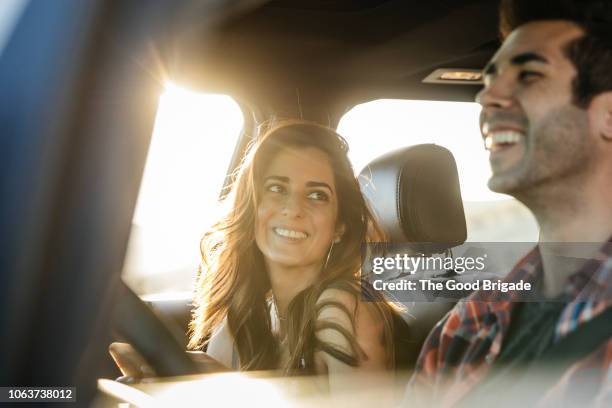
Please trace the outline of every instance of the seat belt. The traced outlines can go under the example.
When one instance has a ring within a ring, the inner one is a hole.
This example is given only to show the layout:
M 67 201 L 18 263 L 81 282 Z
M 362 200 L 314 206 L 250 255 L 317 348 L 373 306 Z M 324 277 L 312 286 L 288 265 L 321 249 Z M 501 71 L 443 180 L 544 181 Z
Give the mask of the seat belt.
M 490 404 L 497 407 L 534 406 L 552 386 L 556 384 L 571 365 L 592 353 L 606 342 L 612 338 L 612 306 L 607 309 L 566 336 L 553 345 L 538 357 L 534 358 L 520 373 L 520 379 L 512 385 L 507 386 L 498 384 L 499 389 L 488 386 L 484 389 L 476 389 L 459 402 L 456 406 L 469 407 L 476 405 L 486 405 Z
M 545 352 L 531 362 L 524 372 L 522 377 L 513 389 L 520 397 L 520 402 L 534 404 L 542 397 L 544 392 L 548 390 L 557 382 L 574 363 L 594 352 L 612 338 L 612 306 L 607 309 L 566 336 L 553 345 Z
M 612 307 L 609 307 L 594 318 L 583 324 L 560 340 L 534 361 L 544 362 L 551 361 L 563 361 L 568 363 L 572 363 L 589 354 L 594 351 L 606 341 L 612 337 Z

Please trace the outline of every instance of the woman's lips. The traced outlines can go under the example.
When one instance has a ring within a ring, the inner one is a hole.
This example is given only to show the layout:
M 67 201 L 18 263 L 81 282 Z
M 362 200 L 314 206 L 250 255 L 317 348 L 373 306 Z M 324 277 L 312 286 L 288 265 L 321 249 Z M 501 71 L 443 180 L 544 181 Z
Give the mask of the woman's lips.
M 271 230 L 273 230 L 274 234 L 278 236 L 295 242 L 304 240 L 308 238 L 308 234 L 303 231 L 293 229 L 281 227 L 275 227 Z

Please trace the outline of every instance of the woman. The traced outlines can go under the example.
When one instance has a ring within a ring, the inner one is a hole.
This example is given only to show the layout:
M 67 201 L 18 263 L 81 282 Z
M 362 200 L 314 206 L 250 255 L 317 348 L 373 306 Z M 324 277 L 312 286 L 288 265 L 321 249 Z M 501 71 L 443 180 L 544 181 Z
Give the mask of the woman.
M 191 326 L 190 349 L 201 349 L 207 345 L 208 354 L 227 366 L 242 370 L 261 370 L 280 369 L 287 374 L 325 374 L 371 372 L 392 369 L 395 364 L 393 332 L 400 320 L 390 305 L 359 280 L 362 243 L 382 238 L 365 203 L 347 155 L 347 145 L 343 138 L 329 128 L 306 122 L 290 121 L 275 125 L 252 147 L 236 174 L 230 196 L 231 210 L 202 240 L 202 265 L 196 287 L 196 307 Z M 378 302 L 363 302 L 361 294 Z
M 288 375 L 315 375 L 318 388 L 330 390 L 354 383 L 354 374 L 378 374 L 368 377 L 368 385 L 380 389 L 393 384 L 393 369 L 405 350 L 394 338 L 397 333 L 405 333 L 405 324 L 392 307 L 360 279 L 361 247 L 364 242 L 381 240 L 382 236 L 365 203 L 347 155 L 348 148 L 344 139 L 329 128 L 304 121 L 287 121 L 275 125 L 252 146 L 235 175 L 230 194 L 224 201 L 231 207 L 227 213 L 204 237 L 201 243 L 202 263 L 196 283 L 195 310 L 190 326 L 190 350 L 207 350 L 207 355 L 228 367 L 241 370 L 279 370 Z M 112 354 L 118 362 L 121 349 Z

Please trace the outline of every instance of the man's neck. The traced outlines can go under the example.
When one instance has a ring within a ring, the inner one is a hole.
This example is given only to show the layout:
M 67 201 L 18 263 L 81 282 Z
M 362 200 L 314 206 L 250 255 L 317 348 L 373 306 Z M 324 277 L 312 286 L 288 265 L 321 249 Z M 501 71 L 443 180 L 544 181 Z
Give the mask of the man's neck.
M 532 210 L 540 227 L 540 250 L 542 259 L 544 276 L 544 295 L 548 298 L 556 297 L 562 293 L 568 278 L 579 270 L 597 251 L 602 243 L 607 241 L 612 233 L 612 188 L 602 188 L 594 183 L 590 186 L 584 185 L 575 191 L 566 185 L 562 189 L 568 194 L 552 194 L 548 197 L 540 196 L 538 200 L 527 204 Z

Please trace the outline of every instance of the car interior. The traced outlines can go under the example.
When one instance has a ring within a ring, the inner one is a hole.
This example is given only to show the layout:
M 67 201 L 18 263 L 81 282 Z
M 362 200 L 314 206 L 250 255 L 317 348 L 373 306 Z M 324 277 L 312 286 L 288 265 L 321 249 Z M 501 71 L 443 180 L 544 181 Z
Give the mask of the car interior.
M 222 197 L 250 142 L 257 138 L 266 124 L 282 118 L 300 118 L 340 129 L 344 116 L 357 106 L 383 100 L 471 103 L 481 86 L 480 71 L 499 46 L 497 0 L 236 0 L 232 1 L 88 0 L 54 2 L 15 0 L 12 23 L 0 48 L 0 155 L 1 226 L 0 321 L 4 322 L 0 359 L 2 384 L 76 385 L 81 403 L 101 400 L 102 405 L 120 401 L 126 390 L 100 387 L 99 378 L 113 379 L 121 375 L 108 355 L 108 344 L 119 339 L 133 344 L 163 378 L 196 373 L 196 368 L 184 352 L 191 309 L 191 295 L 156 296 L 180 277 L 188 292 L 195 269 L 167 267 L 159 284 L 145 285 L 147 270 L 130 275 L 130 257 L 140 248 L 132 236 L 139 227 L 133 220 L 147 169 L 147 157 L 155 151 L 154 133 L 159 125 L 160 96 L 170 83 L 200 94 L 217 94 L 232 98 L 242 121 L 234 139 L 230 139 L 214 174 L 194 174 L 193 189 L 205 190 L 215 200 Z M 459 178 L 465 170 L 449 150 L 433 141 L 414 143 L 410 133 L 394 139 L 399 147 L 364 161 L 370 165 L 356 168 L 366 198 L 392 242 L 432 242 L 430 247 L 416 246 L 414 250 L 422 254 L 441 253 L 485 235 L 470 235 L 471 228 L 496 232 L 492 239 L 534 236 L 525 210 L 508 198 L 486 205 L 467 201 Z M 410 304 L 406 319 L 413 329 L 411 365 L 427 333 L 454 303 L 420 303 Z M 203 149 L 213 149 L 224 141 L 214 134 L 202 134 Z M 379 144 L 377 131 L 365 135 L 365 147 Z M 385 122 L 371 124 L 383 134 Z M 452 120 L 433 111 L 439 122 Z M 184 183 L 181 179 L 169 178 L 168 185 Z M 408 123 L 419 118 L 407 116 L 398 119 Z M 499 228 L 506 218 L 508 231 Z

